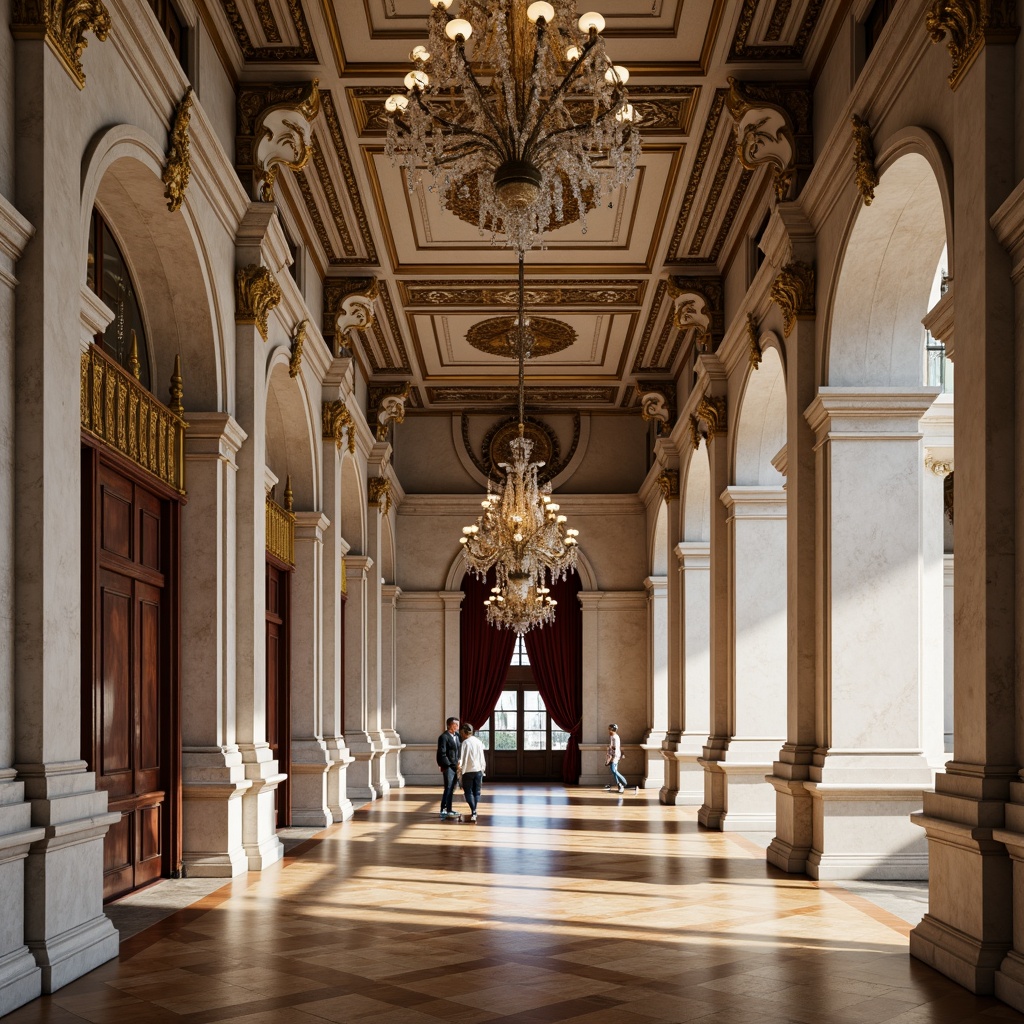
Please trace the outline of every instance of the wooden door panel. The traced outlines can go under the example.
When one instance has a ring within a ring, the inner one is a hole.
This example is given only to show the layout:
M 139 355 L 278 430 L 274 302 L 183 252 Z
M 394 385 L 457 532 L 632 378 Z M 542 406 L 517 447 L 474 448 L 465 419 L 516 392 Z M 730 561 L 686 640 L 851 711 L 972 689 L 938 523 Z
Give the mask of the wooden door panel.
M 135 792 L 160 788 L 160 736 L 161 730 L 160 707 L 161 627 L 162 614 L 160 589 L 136 581 L 136 605 L 138 636 L 138 755 L 136 769 Z
M 109 828 L 104 840 L 103 849 L 104 872 L 103 879 L 103 898 L 107 899 L 130 890 L 133 886 L 134 871 L 132 866 L 134 846 L 133 823 L 133 815 L 130 811 L 121 814 L 121 819 Z
M 161 556 L 161 521 L 159 515 L 153 515 L 151 510 L 140 510 L 139 518 L 138 541 L 138 554 L 137 561 L 142 565 L 157 572 L 163 572 Z
M 100 725 L 98 741 L 100 755 L 96 766 L 99 786 L 113 796 L 125 796 L 132 790 L 131 761 L 134 734 L 132 688 L 131 641 L 131 582 L 114 573 L 102 572 L 100 587 L 100 625 L 101 635 L 99 692 Z
M 280 680 L 279 676 L 280 656 L 280 624 L 268 619 L 266 629 L 266 702 L 267 740 L 276 758 L 280 743 L 278 715 L 278 708 L 280 701 Z
M 132 538 L 131 534 L 133 489 L 131 481 L 107 467 L 101 465 L 98 476 L 99 492 L 99 545 L 102 552 L 128 559 L 132 557 Z

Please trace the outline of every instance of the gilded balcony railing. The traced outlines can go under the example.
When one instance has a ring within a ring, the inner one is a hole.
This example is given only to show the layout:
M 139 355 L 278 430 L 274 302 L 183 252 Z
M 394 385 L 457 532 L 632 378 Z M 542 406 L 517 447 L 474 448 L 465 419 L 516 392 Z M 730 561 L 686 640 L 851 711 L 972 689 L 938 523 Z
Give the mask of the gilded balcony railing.
M 90 345 L 81 358 L 81 427 L 87 432 L 181 494 L 185 494 L 184 461 L 184 435 L 187 425 L 181 414 L 180 368 L 176 362 L 171 392 L 179 407 L 174 411 L 161 403 L 127 370 L 107 355 L 96 345 Z
M 278 504 L 268 495 L 266 501 L 266 551 L 289 565 L 294 566 L 295 516 L 291 509 L 291 490 L 289 485 L 285 493 L 286 503 L 284 508 Z

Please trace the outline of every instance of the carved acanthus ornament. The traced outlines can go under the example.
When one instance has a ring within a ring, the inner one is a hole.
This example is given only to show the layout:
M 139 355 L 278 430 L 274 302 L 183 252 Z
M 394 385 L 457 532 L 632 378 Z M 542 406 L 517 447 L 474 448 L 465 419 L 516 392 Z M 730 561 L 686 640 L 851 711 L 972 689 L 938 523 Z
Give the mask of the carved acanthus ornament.
M 171 128 L 167 157 L 162 176 L 169 211 L 174 212 L 181 208 L 190 179 L 190 140 L 189 135 L 190 115 L 193 98 L 193 91 L 190 85 L 177 107 Z
M 1015 0 L 931 0 L 926 16 L 925 26 L 933 43 L 939 42 L 949 36 L 947 47 L 952 59 L 952 70 L 948 78 L 951 88 L 956 89 L 961 79 L 987 42 L 1014 42 L 1018 34 Z
M 242 324 L 255 324 L 265 342 L 268 337 L 270 311 L 280 303 L 282 296 L 281 290 L 269 269 L 259 264 L 250 264 L 236 272 L 236 322 Z
M 392 501 L 391 496 L 391 485 L 388 479 L 381 477 L 375 477 L 368 480 L 368 504 L 372 506 L 378 506 L 383 515 L 387 515 L 390 510 Z
M 689 425 L 692 446 L 694 450 L 699 450 L 702 434 L 700 427 L 700 421 L 696 415 L 690 413 L 689 420 Z
M 706 426 L 706 434 L 709 444 L 717 435 L 726 433 L 727 425 L 727 401 L 726 396 L 712 396 L 704 395 L 698 404 L 696 411 L 696 417 L 704 422 Z
M 15 38 L 44 38 L 51 49 L 80 89 L 84 89 L 85 77 L 81 57 L 87 45 L 85 33 L 91 30 L 99 41 L 105 41 L 111 27 L 111 20 L 106 8 L 100 0 L 14 0 L 11 30 Z
M 748 312 L 746 318 L 746 326 L 749 342 L 749 364 L 752 370 L 757 370 L 762 360 L 762 351 L 759 340 L 759 326 L 753 313 Z
M 666 435 L 670 432 L 672 415 L 669 396 L 659 390 L 651 389 L 649 385 L 637 382 L 636 387 L 640 402 L 642 420 L 646 422 L 656 422 L 659 435 Z
M 411 394 L 411 382 L 407 382 L 397 391 L 386 391 L 379 393 L 376 404 L 376 440 L 381 441 L 386 441 L 389 435 L 392 424 L 398 424 L 404 422 L 406 404 Z
M 805 262 L 796 260 L 783 267 L 773 285 L 771 291 L 771 298 L 780 308 L 783 314 L 785 337 L 789 336 L 798 318 L 813 316 L 815 311 L 815 274 L 813 268 Z
M 320 110 L 320 99 L 317 79 L 313 79 L 297 102 L 282 102 L 266 107 L 256 120 L 254 133 L 257 139 L 253 156 L 257 175 L 254 199 L 265 202 L 274 202 L 274 182 L 281 166 L 297 172 L 304 168 L 313 154 L 312 135 L 312 124 Z
M 347 344 L 347 336 L 350 331 L 367 332 L 377 321 L 373 302 L 379 297 L 379 286 L 375 279 L 364 280 L 362 290 L 348 292 L 340 303 L 340 308 L 335 317 L 332 327 L 332 332 L 336 339 L 336 350 L 338 355 L 344 355 L 352 347 Z
M 759 99 L 753 91 L 755 87 L 738 81 L 730 76 L 728 80 L 731 86 L 725 100 L 734 124 L 736 154 L 743 167 L 752 171 L 765 164 L 772 169 L 774 191 L 779 200 L 794 198 L 797 164 L 797 147 L 792 119 L 783 105 Z
M 870 125 L 854 113 L 851 118 L 854 152 L 853 160 L 856 171 L 855 179 L 857 187 L 865 206 L 869 206 L 874 198 L 874 189 L 879 183 L 871 134 Z
M 355 426 L 354 421 L 343 399 L 322 403 L 322 435 L 324 439 L 333 440 L 340 451 L 346 431 L 348 440 L 347 446 L 350 453 L 355 453 L 356 447 Z
M 954 464 L 953 459 L 938 459 L 931 455 L 927 455 L 924 460 L 926 468 L 930 470 L 935 475 L 944 478 L 952 473 L 954 469 Z
M 724 289 L 720 277 L 675 277 L 668 279 L 667 294 L 673 303 L 672 324 L 681 331 L 693 330 L 694 343 L 700 352 L 713 351 L 715 338 L 720 338 L 724 329 Z
M 293 378 L 297 377 L 300 371 L 302 356 L 302 350 L 306 337 L 306 333 L 309 323 L 308 319 L 303 319 L 296 326 L 291 341 L 291 349 L 289 363 L 289 376 Z
M 657 483 L 666 501 L 678 499 L 679 495 L 679 473 L 675 470 L 665 470 L 658 479 Z

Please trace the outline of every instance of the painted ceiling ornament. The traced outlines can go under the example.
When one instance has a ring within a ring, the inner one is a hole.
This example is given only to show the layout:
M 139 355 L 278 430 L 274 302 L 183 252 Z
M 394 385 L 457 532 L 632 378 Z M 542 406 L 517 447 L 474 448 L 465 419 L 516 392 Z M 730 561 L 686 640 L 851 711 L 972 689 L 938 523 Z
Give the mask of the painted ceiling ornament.
M 666 469 L 659 477 L 657 482 L 665 500 L 668 501 L 678 499 L 679 495 L 679 475 L 678 470 Z
M 865 206 L 870 206 L 874 198 L 874 190 L 880 182 L 875 165 L 875 158 L 870 124 L 853 113 L 851 120 L 854 149 L 853 161 L 855 168 L 855 181 Z
M 383 477 L 373 477 L 368 480 L 368 504 L 380 508 L 381 514 L 385 515 L 389 513 L 392 504 L 391 487 L 390 481 Z
M 709 396 L 705 394 L 699 401 L 696 411 L 696 417 L 704 422 L 706 426 L 706 436 L 709 443 L 717 436 L 726 432 L 727 426 L 727 396 Z
M 43 38 L 80 89 L 84 88 L 86 78 L 81 58 L 87 44 L 85 33 L 90 30 L 100 42 L 105 41 L 111 28 L 111 20 L 107 9 L 100 0 L 14 0 L 11 30 L 15 38 Z
M 169 146 L 162 177 L 165 188 L 164 196 L 167 200 L 167 207 L 170 212 L 176 212 L 182 205 L 189 183 L 191 170 L 189 126 L 193 99 L 193 90 L 190 84 L 176 109 L 169 135 Z
M 780 104 L 757 99 L 748 85 L 730 76 L 726 104 L 733 121 L 737 157 L 744 168 L 752 171 L 765 164 L 772 169 L 774 193 L 779 201 L 792 198 L 795 194 L 797 163 L 797 148 L 792 120 L 787 110 Z
M 282 292 L 273 275 L 267 267 L 256 264 L 250 264 L 236 272 L 236 324 L 255 324 L 264 341 L 268 341 L 269 313 L 281 302 Z
M 955 90 L 986 42 L 1015 42 L 1019 31 L 1014 0 L 931 0 L 925 19 L 925 26 L 932 42 L 937 43 L 949 36 L 947 47 L 952 60 L 952 70 L 948 77 L 951 89 Z
M 411 382 L 407 381 L 399 387 L 398 384 L 389 386 L 389 390 L 381 392 L 376 402 L 376 438 L 379 442 L 387 440 L 393 424 L 399 424 L 404 422 L 406 407 L 411 391 Z M 390 388 L 398 388 L 398 390 L 390 390 Z
M 762 360 L 763 355 L 759 340 L 760 331 L 758 322 L 753 313 L 748 312 L 746 316 L 746 326 L 749 342 L 749 364 L 752 370 L 757 370 Z
M 648 390 L 647 386 L 637 382 L 636 387 L 637 393 L 640 399 L 641 417 L 646 422 L 656 422 L 659 435 L 667 435 L 671 429 L 671 411 L 669 399 L 663 392 L 656 390 Z
M 347 445 L 349 452 L 354 454 L 356 449 L 355 425 L 351 414 L 343 400 L 322 402 L 322 435 L 325 440 L 333 440 L 339 452 L 347 431 Z
M 309 323 L 308 319 L 303 319 L 297 323 L 292 336 L 289 364 L 289 376 L 293 379 L 297 377 L 300 371 L 302 358 L 302 351 Z
M 694 343 L 700 353 L 713 351 L 715 337 L 721 338 L 724 328 L 723 298 L 724 292 L 721 278 L 716 276 L 700 277 L 685 277 L 673 276 L 668 280 L 667 293 L 673 303 L 672 320 L 674 327 L 684 332 L 692 329 Z
M 516 316 L 491 317 L 471 326 L 466 334 L 467 343 L 479 351 L 507 358 L 516 358 L 519 334 Z M 534 359 L 559 352 L 571 346 L 577 339 L 577 332 L 564 322 L 553 318 L 532 316 L 529 320 L 525 334 L 528 357 Z
M 784 325 L 784 335 L 788 338 L 798 318 L 813 317 L 815 310 L 815 270 L 808 264 L 802 261 L 795 260 L 783 267 L 771 288 L 771 298 L 782 310 Z
M 256 120 L 254 133 L 256 137 L 254 161 L 259 176 L 255 184 L 255 199 L 264 202 L 274 202 L 274 185 L 278 171 L 282 167 L 297 171 L 304 168 L 312 155 L 312 124 L 320 110 L 320 98 L 317 79 L 313 79 L 297 102 L 282 102 L 266 107 Z

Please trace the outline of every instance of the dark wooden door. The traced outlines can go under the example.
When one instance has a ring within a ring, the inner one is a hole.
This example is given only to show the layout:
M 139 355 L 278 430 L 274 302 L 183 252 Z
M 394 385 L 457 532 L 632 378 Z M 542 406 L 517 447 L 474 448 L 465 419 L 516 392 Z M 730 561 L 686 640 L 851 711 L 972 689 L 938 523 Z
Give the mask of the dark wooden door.
M 290 777 L 290 712 L 288 607 L 290 570 L 268 554 L 266 570 L 266 696 L 267 740 L 281 771 L 289 775 L 276 789 L 277 827 L 286 827 L 291 824 Z
M 506 684 L 490 720 L 480 734 L 488 752 L 489 776 L 497 781 L 548 781 L 560 779 L 562 766 L 568 735 L 556 726 L 546 708 L 529 667 L 512 666 L 509 670 Z
M 177 768 L 177 689 L 174 677 L 177 653 L 176 590 L 170 585 L 176 577 L 177 501 L 159 493 L 96 449 L 83 448 L 83 755 L 108 798 L 108 810 L 120 813 L 120 820 L 109 829 L 104 841 L 104 899 L 117 897 L 174 872 L 177 866 L 180 772 Z

